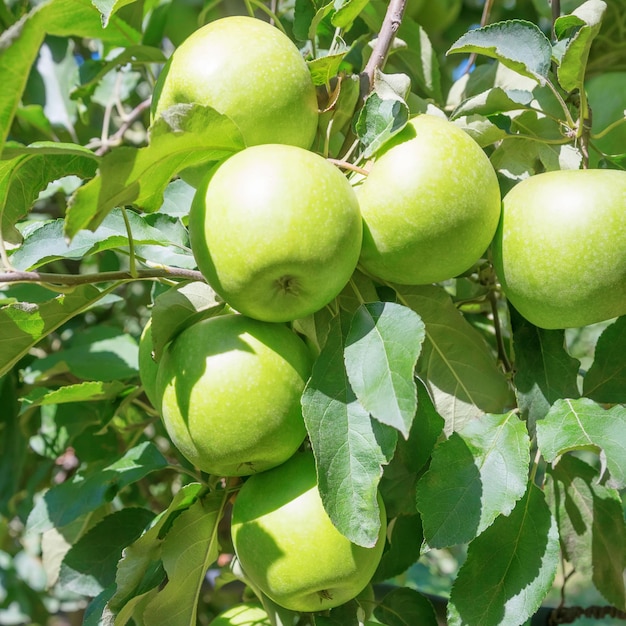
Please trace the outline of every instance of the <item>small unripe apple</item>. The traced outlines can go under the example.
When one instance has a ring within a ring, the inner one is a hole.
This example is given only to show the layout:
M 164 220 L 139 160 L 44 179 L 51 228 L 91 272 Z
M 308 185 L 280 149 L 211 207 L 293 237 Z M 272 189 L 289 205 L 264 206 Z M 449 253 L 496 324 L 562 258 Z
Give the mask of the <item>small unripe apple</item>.
M 243 16 L 230 16 L 213 21 L 195 31 L 173 53 L 159 78 L 154 95 L 154 117 L 158 116 L 171 105 L 183 103 L 196 103 L 212 107 L 231 118 L 239 127 L 246 145 L 269 143 L 283 143 L 307 148 L 311 146 L 317 129 L 318 115 L 316 91 L 306 62 L 293 42 L 277 28 L 262 20 Z
M 580 327 L 626 314 L 626 172 L 614 170 L 559 170 L 535 175 L 520 182 L 507 193 L 503 200 L 502 218 L 493 246 L 493 261 L 505 295 L 521 315 L 537 326 L 548 329 Z
M 312 356 L 302 340 L 287 325 L 264 323 L 235 313 L 202 320 L 183 330 L 166 348 L 160 361 L 156 384 L 163 422 L 174 445 L 195 466 L 208 473 L 220 476 L 240 476 L 264 471 L 285 461 L 298 449 L 306 434 L 300 403 L 300 398 L 311 369 Z
M 189 227 L 191 246 L 199 269 L 216 292 L 234 309 L 251 317 L 272 322 L 289 321 L 306 316 L 322 308 L 337 296 L 350 279 L 358 261 L 362 238 L 362 223 L 357 198 L 349 182 L 339 169 L 318 154 L 292 146 L 269 144 L 245 149 L 226 160 L 197 189 L 190 212 Z
M 245 574 L 258 588 L 277 604 L 290 610 L 306 612 L 320 611 L 340 605 L 356 597 L 369 583 L 379 563 L 385 542 L 386 516 L 382 499 L 378 499 L 381 526 L 377 542 L 373 548 L 357 546 L 338 531 L 324 509 L 318 489 L 314 457 L 310 452 L 299 452 L 283 464 L 271 470 L 252 476 L 244 483 L 235 500 L 232 516 L 232 538 L 236 553 Z
M 496 174 L 487 156 L 476 142 L 462 130 L 447 120 L 433 115 L 418 115 L 377 154 L 369 174 L 357 189 L 364 225 L 363 244 L 360 261 L 363 268 L 374 277 L 402 284 L 427 284 L 448 279 L 467 271 L 486 251 L 496 230 L 500 213 L 500 192 Z
M 159 402 L 156 387 L 156 380 L 158 369 L 158 365 L 153 357 L 153 345 L 151 328 L 153 320 L 149 319 L 142 331 L 139 342 L 138 357 L 139 376 L 146 395 L 148 399 L 155 408 L 159 406 Z

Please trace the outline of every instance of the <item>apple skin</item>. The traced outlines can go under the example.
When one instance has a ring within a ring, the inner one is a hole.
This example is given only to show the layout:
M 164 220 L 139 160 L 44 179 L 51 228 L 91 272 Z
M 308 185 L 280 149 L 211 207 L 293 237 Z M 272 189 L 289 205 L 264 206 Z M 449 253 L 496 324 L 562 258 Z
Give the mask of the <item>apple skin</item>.
M 412 118 L 404 129 L 386 145 L 376 158 L 367 177 L 357 189 L 364 225 L 364 233 L 360 264 L 368 273 L 382 280 L 413 285 L 437 282 L 457 276 L 470 268 L 486 252 L 499 222 L 501 197 L 496 174 L 487 156 L 476 142 L 462 130 L 443 118 L 424 114 Z
M 348 180 L 334 165 L 315 153 L 292 146 L 267 144 L 248 148 L 229 158 L 210 175 L 197 190 L 190 210 L 189 227 L 191 246 L 199 269 L 216 292 L 236 310 L 256 319 L 273 322 L 289 321 L 304 317 L 322 308 L 337 296 L 349 280 L 358 262 L 362 238 L 362 222 L 357 198 Z
M 502 218 L 492 248 L 494 265 L 505 295 L 522 316 L 536 326 L 547 329 L 558 329 L 584 326 L 626 314 L 626 172 L 614 170 L 559 170 L 535 175 L 520 182 L 507 193 L 503 200 Z
M 161 400 L 161 415 L 168 434 L 176 447 L 191 463 L 207 473 L 222 476 L 241 476 L 263 471 L 282 463 L 296 451 L 306 435 L 300 404 L 300 398 L 312 366 L 312 356 L 302 340 L 287 325 L 263 323 L 237 314 L 228 314 L 202 320 L 185 329 L 166 348 L 160 361 L 157 378 L 157 392 Z
M 182 103 L 196 103 L 212 107 L 231 118 L 241 130 L 245 144 L 282 143 L 309 148 L 315 137 L 318 121 L 318 112 L 316 92 L 309 70 L 300 52 L 290 39 L 276 28 L 261 20 L 243 16 L 229 16 L 211 22 L 195 31 L 175 50 L 158 79 L 155 89 L 153 115 L 154 119 L 172 105 Z
M 241 603 L 231 607 L 214 618 L 210 623 L 211 626 L 272 626 L 269 616 L 263 607 L 258 603 Z
M 278 605 L 291 610 L 303 612 L 322 611 L 342 604 L 357 596 L 369 583 L 379 563 L 385 542 L 386 518 L 383 502 L 379 495 L 381 527 L 377 543 L 370 549 L 352 543 L 336 529 L 324 509 L 318 490 L 314 456 L 309 452 L 298 452 L 281 466 L 249 478 L 240 489 L 233 506 L 231 530 L 234 548 L 243 570 L 249 580 Z

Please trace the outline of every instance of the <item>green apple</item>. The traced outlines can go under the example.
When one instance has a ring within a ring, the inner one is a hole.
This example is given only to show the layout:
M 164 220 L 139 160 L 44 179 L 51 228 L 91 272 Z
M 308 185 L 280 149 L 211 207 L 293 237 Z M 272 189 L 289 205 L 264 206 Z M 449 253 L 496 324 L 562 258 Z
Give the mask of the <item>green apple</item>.
M 251 317 L 271 322 L 288 321 L 304 317 L 322 308 L 337 296 L 350 279 L 358 261 L 362 238 L 362 222 L 357 198 L 347 178 L 331 163 L 317 154 L 294 146 L 267 144 L 248 148 L 229 158 L 206 179 L 196 192 L 190 211 L 189 226 L 191 245 L 199 269 L 216 292 L 233 308 Z
M 433 115 L 418 115 L 410 120 L 406 127 L 383 148 L 376 158 L 367 177 L 356 190 L 364 222 L 364 233 L 360 264 L 368 273 L 383 280 L 404 284 L 426 284 L 449 279 L 466 271 L 485 254 L 497 227 L 500 213 L 500 192 L 496 174 L 487 156 L 476 142 L 462 130 L 447 120 Z
M 609 72 L 595 76 L 586 82 L 586 90 L 592 113 L 592 133 L 597 134 L 604 130 L 613 123 L 625 117 L 626 103 L 626 72 Z M 626 121 L 598 139 L 593 140 L 593 145 L 607 155 L 617 155 L 626 153 Z M 595 152 L 591 151 L 590 156 L 593 161 L 598 161 L 598 157 Z
M 221 613 L 210 622 L 210 626 L 272 626 L 269 616 L 263 607 L 258 603 L 242 603 L 234 606 Z
M 153 99 L 154 118 L 171 106 L 180 103 L 196 103 L 212 107 L 231 118 L 241 130 L 246 145 L 269 143 L 282 143 L 309 148 L 315 137 L 318 119 L 316 91 L 307 65 L 299 51 L 292 41 L 278 29 L 261 20 L 243 16 L 230 16 L 213 21 L 195 31 L 173 53 L 158 80 Z
M 228 314 L 199 321 L 184 330 L 166 347 L 159 365 L 156 385 L 164 424 L 173 443 L 190 462 L 207 473 L 223 476 L 240 476 L 262 471 L 282 463 L 296 451 L 306 435 L 300 404 L 300 398 L 312 366 L 312 356 L 302 340 L 287 325 L 265 323 L 236 314 Z
M 549 329 L 580 327 L 626 314 L 626 172 L 614 170 L 562 170 L 539 174 L 523 180 L 510 190 L 503 199 L 502 219 L 493 246 L 493 261 L 504 292 L 511 304 L 534 325 Z
M 233 506 L 231 531 L 234 547 L 242 568 L 249 580 L 278 605 L 291 610 L 305 612 L 320 611 L 340 605 L 357 596 L 369 583 L 379 563 L 385 542 L 386 520 L 384 505 L 379 497 L 381 527 L 377 542 L 373 548 L 360 547 L 352 543 L 336 529 L 324 509 L 317 486 L 315 460 L 310 452 L 299 452 L 282 465 L 249 478 L 240 489 Z
M 148 399 L 155 408 L 159 406 L 158 401 L 158 396 L 156 388 L 156 380 L 158 369 L 158 365 L 153 357 L 153 345 L 151 329 L 152 321 L 150 318 L 142 330 L 139 342 L 138 356 L 139 376 L 146 395 Z

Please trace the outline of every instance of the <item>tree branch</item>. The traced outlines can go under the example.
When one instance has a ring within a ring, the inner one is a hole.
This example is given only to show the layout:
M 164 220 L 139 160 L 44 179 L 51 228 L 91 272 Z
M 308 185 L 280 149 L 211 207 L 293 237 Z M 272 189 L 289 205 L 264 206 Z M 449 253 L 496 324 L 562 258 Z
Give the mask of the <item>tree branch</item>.
M 390 49 L 397 31 L 400 27 L 407 0 L 390 0 L 388 8 L 372 53 L 364 70 L 361 74 L 361 99 L 363 100 L 373 88 L 375 72 L 384 66 Z
M 165 267 L 158 269 L 148 269 L 138 270 L 135 275 L 128 271 L 115 271 L 81 275 L 67 274 L 43 273 L 32 271 L 18 271 L 0 272 L 0 283 L 38 283 L 50 285 L 69 286 L 76 286 L 86 284 L 93 284 L 102 282 L 165 279 L 181 279 L 201 281 L 206 282 L 203 276 L 199 271 L 170 267 Z

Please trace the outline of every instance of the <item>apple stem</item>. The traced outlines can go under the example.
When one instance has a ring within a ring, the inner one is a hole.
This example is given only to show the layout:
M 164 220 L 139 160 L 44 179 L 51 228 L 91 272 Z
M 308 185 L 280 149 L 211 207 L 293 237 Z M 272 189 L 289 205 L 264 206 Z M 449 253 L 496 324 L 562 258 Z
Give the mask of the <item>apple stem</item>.
M 343 169 L 347 169 L 366 176 L 369 174 L 367 170 L 347 161 L 341 159 L 327 158 L 328 161 L 332 163 L 338 167 Z
M 377 69 L 381 69 L 384 65 L 393 41 L 398 30 L 401 24 L 406 4 L 406 0 L 391 0 L 390 2 L 372 53 L 361 76 L 361 101 L 372 91 L 374 83 L 374 77 Z

